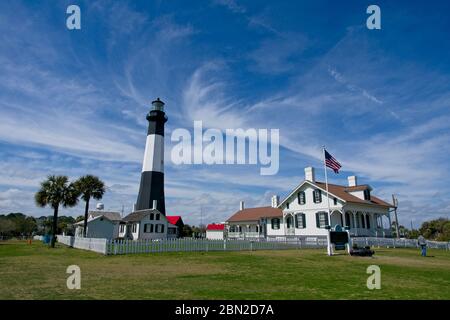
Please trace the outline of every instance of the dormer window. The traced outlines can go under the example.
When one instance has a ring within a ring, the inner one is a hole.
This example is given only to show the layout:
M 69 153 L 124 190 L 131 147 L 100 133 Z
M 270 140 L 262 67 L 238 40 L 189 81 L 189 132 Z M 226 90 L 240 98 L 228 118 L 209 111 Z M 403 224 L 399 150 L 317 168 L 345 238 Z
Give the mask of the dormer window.
M 286 209 L 289 209 L 289 202 L 286 202 Z
M 322 199 L 321 190 L 317 189 L 313 191 L 313 195 L 314 203 L 321 203 L 322 201 Z
M 364 200 L 366 200 L 370 201 L 370 191 L 369 189 L 365 189 L 364 192 Z
M 304 191 L 300 191 L 297 195 L 298 199 L 298 204 L 302 205 L 306 203 L 305 191 L 304 193 Z
M 337 198 L 333 198 L 333 202 L 335 206 L 338 204 Z

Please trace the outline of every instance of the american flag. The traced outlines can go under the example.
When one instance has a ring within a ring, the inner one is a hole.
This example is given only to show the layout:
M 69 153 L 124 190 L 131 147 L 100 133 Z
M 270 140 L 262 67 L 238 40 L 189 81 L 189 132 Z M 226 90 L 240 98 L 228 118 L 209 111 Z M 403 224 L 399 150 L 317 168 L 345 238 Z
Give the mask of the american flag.
M 325 162 L 326 166 L 332 169 L 335 173 L 339 173 L 339 169 L 341 168 L 341 164 L 329 153 L 325 150 Z

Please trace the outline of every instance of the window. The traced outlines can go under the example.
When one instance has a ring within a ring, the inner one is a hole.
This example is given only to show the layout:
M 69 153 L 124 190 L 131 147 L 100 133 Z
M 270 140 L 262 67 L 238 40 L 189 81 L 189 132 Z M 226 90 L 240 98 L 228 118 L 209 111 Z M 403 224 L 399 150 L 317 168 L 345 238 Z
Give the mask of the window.
M 271 218 L 271 223 L 273 231 L 274 230 L 279 230 L 280 228 L 280 219 L 278 218 L 273 218 L 272 220 Z
M 306 226 L 305 214 L 303 213 L 297 213 L 296 216 L 296 223 L 295 227 L 298 228 L 305 228 Z
M 126 225 L 122 224 L 120 226 L 120 233 L 123 233 L 125 228 L 125 226 Z
M 137 229 L 137 225 L 135 222 L 132 226 L 132 232 L 135 233 Z
M 317 189 L 313 191 L 313 195 L 314 203 L 321 203 L 322 201 L 321 190 Z
M 144 233 L 153 233 L 153 224 L 147 223 L 149 224 L 145 224 L 144 227 Z
M 293 224 L 293 219 L 291 215 L 290 215 L 286 217 L 286 220 L 287 228 L 292 228 Z
M 154 220 L 154 213 L 151 213 L 150 216 L 150 220 Z
M 160 214 L 158 213 L 157 212 L 155 220 L 160 220 Z
M 346 224 L 345 226 L 350 228 L 351 225 L 350 216 L 349 212 L 346 212 L 345 215 L 345 223 L 346 221 L 345 225 Z
M 289 209 L 289 202 L 286 202 L 286 209 Z
M 305 193 L 304 191 L 300 191 L 297 195 L 298 200 L 298 204 L 302 205 L 306 203 Z
M 168 229 L 168 234 L 174 235 L 175 233 L 176 235 L 176 228 L 171 227 L 169 228 Z
M 161 225 L 161 233 L 164 233 L 164 227 L 165 227 L 162 223 Z
M 365 228 L 365 220 L 364 216 L 366 215 L 362 214 L 361 217 L 361 224 L 362 228 Z
M 316 215 L 316 224 L 317 228 L 324 228 L 329 224 L 328 221 L 328 214 L 329 213 L 321 211 L 323 212 L 317 212 Z
M 367 229 L 370 229 L 370 217 L 368 214 L 366 217 L 366 225 Z
M 366 200 L 370 200 L 370 191 L 369 189 L 365 189 L 364 192 L 364 199 Z
M 333 202 L 335 206 L 338 204 L 337 198 L 333 198 Z

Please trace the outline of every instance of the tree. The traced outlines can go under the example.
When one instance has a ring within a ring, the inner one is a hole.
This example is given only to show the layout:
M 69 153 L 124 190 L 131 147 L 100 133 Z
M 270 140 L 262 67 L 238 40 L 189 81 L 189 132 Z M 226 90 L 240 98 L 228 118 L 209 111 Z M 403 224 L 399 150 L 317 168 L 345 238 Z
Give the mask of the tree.
M 83 235 L 86 236 L 87 227 L 87 223 L 90 199 L 93 198 L 99 201 L 103 196 L 105 192 L 105 187 L 104 182 L 97 177 L 92 175 L 85 175 L 77 180 L 75 183 L 76 188 L 80 194 L 82 199 L 85 201 L 85 211 L 84 220 Z
M 69 180 L 67 176 L 60 176 L 50 175 L 45 181 L 41 182 L 41 187 L 35 195 L 35 201 L 37 206 L 42 207 L 50 206 L 54 209 L 53 219 L 51 247 L 54 248 L 56 240 L 57 225 L 59 206 L 68 207 L 72 207 L 77 204 L 79 195 L 78 190 L 74 187 L 73 183 L 69 183 Z
M 15 223 L 6 217 L 2 216 L 0 218 L 0 234 L 3 235 L 11 234 L 15 229 L 16 228 Z
M 183 227 L 182 233 L 182 237 L 191 237 L 193 231 L 191 226 L 187 224 L 186 223 Z

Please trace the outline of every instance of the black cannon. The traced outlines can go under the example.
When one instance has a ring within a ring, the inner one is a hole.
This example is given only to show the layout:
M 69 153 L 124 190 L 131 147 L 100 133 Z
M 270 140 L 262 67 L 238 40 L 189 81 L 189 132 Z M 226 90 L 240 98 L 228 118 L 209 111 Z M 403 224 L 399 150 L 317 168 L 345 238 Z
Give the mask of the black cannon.
M 368 246 L 361 248 L 360 248 L 356 245 L 355 244 L 350 252 L 350 255 L 355 256 L 368 256 L 370 257 L 375 253 L 373 249 L 372 251 L 369 246 Z

